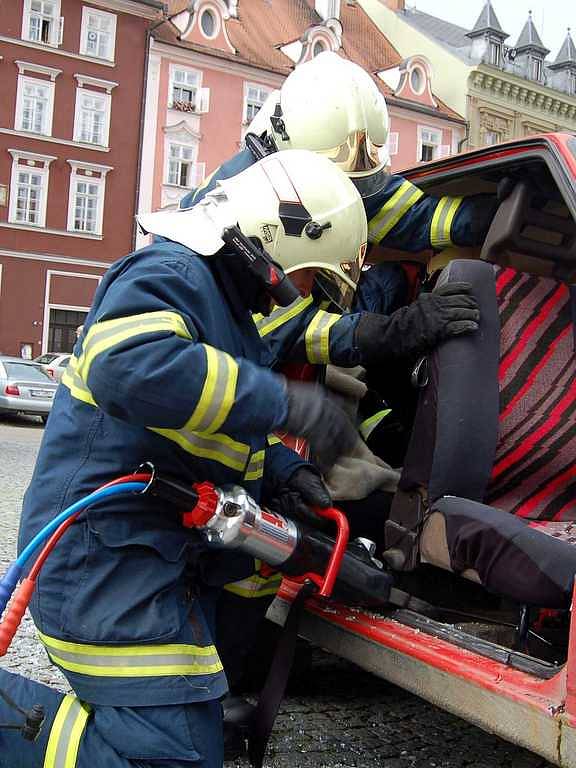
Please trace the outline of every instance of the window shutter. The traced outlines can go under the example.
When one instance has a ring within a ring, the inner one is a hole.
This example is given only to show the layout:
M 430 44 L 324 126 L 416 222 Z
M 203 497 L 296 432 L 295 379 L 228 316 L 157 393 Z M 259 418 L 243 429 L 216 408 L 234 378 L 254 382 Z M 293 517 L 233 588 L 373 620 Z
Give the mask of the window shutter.
M 397 155 L 398 151 L 399 137 L 399 132 L 390 132 L 388 136 L 388 149 L 390 156 Z
M 197 89 L 196 98 L 196 112 L 203 114 L 209 112 L 210 100 L 210 90 L 208 87 Z
M 58 24 L 58 31 L 57 42 L 58 46 L 62 45 L 63 41 L 64 18 L 62 15 L 59 19 Z

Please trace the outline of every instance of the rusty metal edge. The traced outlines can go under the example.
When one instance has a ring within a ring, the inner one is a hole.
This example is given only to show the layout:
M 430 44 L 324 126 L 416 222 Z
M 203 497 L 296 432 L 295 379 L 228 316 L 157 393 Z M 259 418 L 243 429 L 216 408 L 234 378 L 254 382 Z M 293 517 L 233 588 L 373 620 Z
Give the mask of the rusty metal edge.
M 314 644 L 390 682 L 471 723 L 512 743 L 532 751 L 562 768 L 576 768 L 576 731 L 559 712 L 546 715 L 543 711 L 499 695 L 463 678 L 431 666 L 420 660 L 359 635 L 320 616 L 305 612 L 301 621 L 300 635 Z M 285 600 L 276 597 L 268 612 L 268 619 L 282 626 L 289 606 Z

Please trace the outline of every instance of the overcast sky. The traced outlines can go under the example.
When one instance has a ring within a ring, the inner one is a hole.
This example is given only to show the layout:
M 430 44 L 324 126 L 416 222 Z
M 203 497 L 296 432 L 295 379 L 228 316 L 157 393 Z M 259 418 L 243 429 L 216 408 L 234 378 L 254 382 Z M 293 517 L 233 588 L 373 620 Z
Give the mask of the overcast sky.
M 511 36 L 504 42 L 508 45 L 514 45 L 528 17 L 529 10 L 533 11 L 533 20 L 544 45 L 551 50 L 548 59 L 554 59 L 565 37 L 568 25 L 572 28 L 572 37 L 576 42 L 576 3 L 572 0 L 492 0 L 493 7 L 504 31 Z M 470 29 L 474 24 L 484 5 L 484 0 L 407 0 L 406 6 L 414 6 L 418 9 Z

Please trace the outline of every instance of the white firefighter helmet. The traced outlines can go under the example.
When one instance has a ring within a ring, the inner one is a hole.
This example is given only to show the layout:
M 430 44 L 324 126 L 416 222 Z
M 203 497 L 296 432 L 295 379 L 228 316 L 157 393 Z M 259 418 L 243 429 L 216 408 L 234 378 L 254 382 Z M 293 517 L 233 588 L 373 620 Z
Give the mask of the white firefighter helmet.
M 138 222 L 145 232 L 165 237 L 179 243 L 204 256 L 213 255 L 223 247 L 222 232 L 226 227 L 237 224 L 245 236 L 258 238 L 269 255 L 289 274 L 302 269 L 314 269 L 328 272 L 337 282 L 344 294 L 353 292 L 359 279 L 366 249 L 367 225 L 365 210 L 360 196 L 350 179 L 325 157 L 306 150 L 291 150 L 270 155 L 233 177 L 223 180 L 196 205 L 189 209 L 138 215 Z
M 358 65 L 332 52 L 322 52 L 310 61 L 298 66 L 288 77 L 279 91 L 272 92 L 250 125 L 249 131 L 258 135 L 265 133 L 278 149 L 308 149 L 325 155 L 354 179 L 375 175 L 388 167 L 389 158 L 386 148 L 389 126 L 388 112 L 384 98 L 370 75 Z

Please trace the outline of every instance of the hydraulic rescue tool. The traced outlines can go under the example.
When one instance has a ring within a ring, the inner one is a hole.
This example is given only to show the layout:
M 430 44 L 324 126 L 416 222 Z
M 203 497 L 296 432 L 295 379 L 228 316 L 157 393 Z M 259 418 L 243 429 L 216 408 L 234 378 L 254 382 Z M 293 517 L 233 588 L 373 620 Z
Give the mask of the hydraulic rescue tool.
M 237 550 L 251 555 L 296 581 L 303 583 L 302 598 L 313 594 L 327 599 L 333 594 L 341 600 L 349 600 L 374 607 L 383 606 L 389 601 L 392 589 L 392 577 L 372 555 L 368 543 L 359 540 L 348 543 L 348 520 L 338 509 L 313 509 L 319 516 L 333 521 L 338 529 L 335 540 L 305 524 L 261 507 L 239 485 L 221 489 L 208 482 L 200 482 L 189 488 L 176 480 L 159 475 L 153 465 L 145 463 L 132 475 L 117 478 L 61 512 L 31 540 L 0 581 L 0 617 L 12 597 L 0 623 L 0 656 L 5 655 L 21 621 L 32 595 L 42 565 L 67 529 L 85 509 L 110 496 L 130 493 L 155 495 L 168 502 L 180 514 L 183 526 L 198 531 L 205 539 L 209 547 Z M 40 731 L 44 717 L 42 708 L 35 706 L 29 711 L 22 710 L 6 693 L 0 690 L 0 696 L 25 719 L 19 724 L 0 724 L 0 727 L 18 729 L 26 739 L 35 740 Z M 40 553 L 24 579 L 18 584 L 29 560 L 42 547 Z M 263 752 L 267 739 L 267 733 L 259 737 L 259 750 Z M 279 702 L 282 686 L 272 695 Z M 270 728 L 274 718 L 268 713 Z

